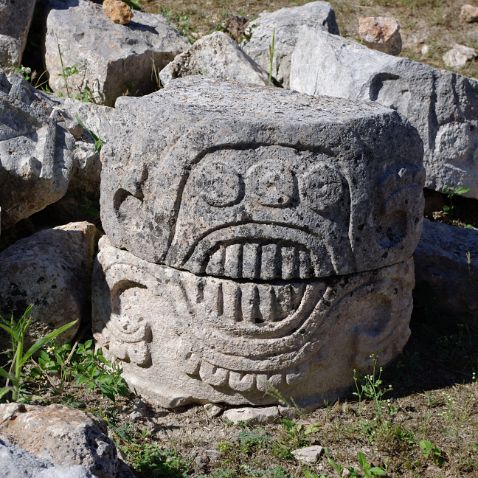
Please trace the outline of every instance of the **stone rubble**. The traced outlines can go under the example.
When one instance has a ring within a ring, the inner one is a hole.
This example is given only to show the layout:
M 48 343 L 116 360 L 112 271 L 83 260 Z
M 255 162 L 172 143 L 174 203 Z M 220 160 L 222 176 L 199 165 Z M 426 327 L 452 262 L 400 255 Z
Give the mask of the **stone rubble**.
M 261 407 L 254 408 L 250 407 L 242 408 L 234 408 L 224 411 L 222 417 L 227 421 L 236 424 L 242 423 L 250 425 L 257 424 L 265 424 L 272 423 L 280 418 L 279 411 L 277 405 L 272 407 Z
M 315 445 L 307 447 L 301 448 L 294 450 L 291 452 L 294 457 L 298 462 L 306 464 L 314 464 L 318 462 L 320 458 L 323 454 L 325 450 L 322 446 L 318 445 Z
M 469 62 L 473 60 L 477 57 L 477 51 L 473 48 L 463 45 L 455 44 L 452 49 L 448 50 L 443 56 L 443 62 L 447 67 L 452 68 L 458 69 L 463 67 Z
M 359 20 L 359 28 L 358 32 L 361 39 L 367 47 L 392 55 L 399 55 L 402 48 L 402 41 L 400 31 L 400 25 L 396 19 L 389 17 L 361 17 Z
M 470 23 L 477 22 L 478 20 L 478 6 L 475 6 L 470 4 L 466 4 L 461 7 L 460 16 L 460 18 L 465 22 Z
M 311 95 L 325 95 L 363 101 L 373 101 L 395 110 L 408 119 L 418 131 L 422 139 L 424 148 L 424 164 L 426 171 L 426 187 L 438 191 L 464 186 L 470 189 L 464 196 L 478 199 L 478 81 L 454 73 L 436 69 L 421 63 L 371 50 L 362 45 L 316 29 L 305 27 L 292 57 L 291 89 Z

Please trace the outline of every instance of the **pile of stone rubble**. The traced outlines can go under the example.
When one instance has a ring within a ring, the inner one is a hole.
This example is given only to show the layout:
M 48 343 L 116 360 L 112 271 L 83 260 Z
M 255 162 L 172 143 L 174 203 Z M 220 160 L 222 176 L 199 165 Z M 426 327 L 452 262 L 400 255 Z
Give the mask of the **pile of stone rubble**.
M 320 1 L 263 14 L 248 25 L 249 40 L 241 45 L 221 31 L 204 37 L 192 45 L 160 15 L 137 12 L 124 24 L 111 22 L 99 3 L 87 0 L 23 0 L 21 8 L 11 1 L 0 7 L 0 203 L 1 210 L 0 309 L 3 314 L 19 313 L 33 303 L 34 336 L 77 318 L 84 325 L 92 321 L 93 336 L 108 356 L 120 361 L 127 382 L 145 398 L 168 408 L 195 403 L 266 405 L 277 403 L 277 392 L 304 406 L 317 406 L 342 396 L 352 384 L 352 369 L 365 370 L 373 353 L 383 365 L 397 356 L 408 341 L 414 283 L 434 290 L 436 304 L 451 314 L 478 314 L 478 231 L 423 220 L 424 187 L 441 193 L 461 188 L 470 201 L 478 199 L 478 81 L 389 54 L 400 51 L 396 30 L 379 20 L 371 22 L 373 32 L 389 28 L 390 46 L 368 42 L 373 49 L 341 37 L 330 4 Z M 17 74 L 33 15 L 44 47 L 43 60 L 53 94 L 41 92 Z M 38 457 L 23 457 L 0 426 L 2 461 L 37 460 L 40 471 L 59 462 L 29 445 L 13 442 Z M 71 471 L 72 476 L 120 476 L 115 454 L 111 470 L 103 472 L 93 465 Z M 100 204 L 101 221 L 95 225 L 81 220 L 84 198 Z

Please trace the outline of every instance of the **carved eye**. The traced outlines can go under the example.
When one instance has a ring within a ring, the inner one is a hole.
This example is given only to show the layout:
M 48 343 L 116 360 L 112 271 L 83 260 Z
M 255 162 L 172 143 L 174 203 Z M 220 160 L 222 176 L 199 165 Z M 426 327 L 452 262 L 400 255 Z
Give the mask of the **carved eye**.
M 259 203 L 265 206 L 282 208 L 290 206 L 293 202 L 296 195 L 295 179 L 293 173 L 286 167 L 282 164 L 272 160 L 259 163 L 248 171 L 248 176 L 250 179 L 251 189 L 251 193 Z
M 339 172 L 327 166 L 321 166 L 315 168 L 307 174 L 303 181 L 303 185 L 301 189 L 301 194 L 305 202 L 307 202 L 310 208 L 319 213 L 327 211 L 333 207 L 337 208 L 346 207 L 347 197 L 345 193 L 346 186 L 344 180 Z
M 215 207 L 225 207 L 233 205 L 240 202 L 244 194 L 244 188 L 243 181 L 240 175 L 230 167 L 226 167 L 223 163 L 213 163 L 204 168 L 196 182 L 196 186 L 201 191 L 201 195 L 208 204 Z

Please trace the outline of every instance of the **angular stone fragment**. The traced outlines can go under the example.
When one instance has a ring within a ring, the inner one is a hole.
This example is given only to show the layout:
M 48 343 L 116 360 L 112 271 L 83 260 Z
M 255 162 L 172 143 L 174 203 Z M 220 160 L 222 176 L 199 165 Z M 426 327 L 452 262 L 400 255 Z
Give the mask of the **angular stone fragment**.
M 477 51 L 473 48 L 463 45 L 455 44 L 452 49 L 448 50 L 443 56 L 443 61 L 446 66 L 450 68 L 456 68 L 456 69 L 464 67 L 467 63 L 477 57 Z
M 223 414 L 224 419 L 235 424 L 241 423 L 254 424 L 264 424 L 271 423 L 278 420 L 280 417 L 277 405 L 271 407 L 255 408 L 251 407 L 230 409 L 226 410 Z
M 117 103 L 111 129 L 115 134 L 102 151 L 101 217 L 104 229 L 114 244 L 150 262 L 161 263 L 198 274 L 249 280 L 303 279 L 347 274 L 381 267 L 409 259 L 414 250 L 421 231 L 424 173 L 421 163 L 421 145 L 416 131 L 395 112 L 374 104 L 360 104 L 341 99 L 315 98 L 275 88 L 257 87 L 197 78 L 175 80 L 166 88 L 143 99 L 121 98 Z
M 432 307 L 442 313 L 448 314 L 452 317 L 471 317 L 478 318 L 478 230 L 457 227 L 441 223 L 425 220 L 422 237 L 415 253 L 417 290 L 416 291 L 416 301 L 420 307 L 425 307 L 428 311 Z
M 81 92 L 89 91 L 96 102 L 112 106 L 117 97 L 126 94 L 132 95 L 149 93 L 159 87 L 155 81 L 155 71 L 158 72 L 178 54 L 187 48 L 187 42 L 162 16 L 139 12 L 135 14 L 134 20 L 127 25 L 113 24 L 102 12 L 101 5 L 85 0 L 64 0 L 60 3 L 51 0 L 51 8 L 47 20 L 46 51 L 45 61 L 50 77 L 49 84 L 55 92 L 74 97 Z
M 269 405 L 276 402 L 277 391 L 302 406 L 311 406 L 334 400 L 353 383 L 352 369 L 363 370 L 370 365 L 369 358 L 372 353 L 378 356 L 381 363 L 386 363 L 398 354 L 408 339 L 414 277 L 412 260 L 373 271 L 323 280 L 265 282 L 242 282 L 207 276 L 199 276 L 172 268 L 143 261 L 130 253 L 113 247 L 105 236 L 100 241 L 100 250 L 94 275 L 93 294 L 93 329 L 97 343 L 109 357 L 120 359 L 125 378 L 131 386 L 145 397 L 169 408 L 193 403 L 216 402 L 239 404 Z
M 391 17 L 361 17 L 359 20 L 359 36 L 369 48 L 393 55 L 399 55 L 402 48 L 402 41 L 400 31 L 400 26 L 397 20 Z
M 426 170 L 426 186 L 437 191 L 462 186 L 469 187 L 468 197 L 478 198 L 478 81 L 449 72 L 438 70 L 426 65 L 403 58 L 395 57 L 371 50 L 352 41 L 311 28 L 304 28 L 292 58 L 291 89 L 312 95 L 325 95 L 360 100 L 374 101 L 394 109 L 407 118 L 418 129 L 424 145 L 424 163 Z
M 306 447 L 294 450 L 291 452 L 295 459 L 300 462 L 307 464 L 312 464 L 316 463 L 324 452 L 324 448 L 318 445 L 314 445 L 312 446 Z
M 33 324 L 29 331 L 30 335 L 36 338 L 44 335 L 54 329 L 74 320 L 78 320 L 78 324 L 63 334 L 62 339 L 67 340 L 73 338 L 81 323 L 82 319 L 89 316 L 90 273 L 95 250 L 97 232 L 94 225 L 87 223 L 73 223 L 68 225 L 41 231 L 27 238 L 18 241 L 0 253 L 0 312 L 7 318 L 13 313 L 17 316 L 21 315 L 29 305 L 33 305 L 32 314 Z
M 0 68 L 7 68 L 16 67 L 20 65 L 34 11 L 36 0 L 0 0 Z
M 67 129 L 64 115 L 59 102 L 33 88 L 19 76 L 13 76 L 8 79 L 0 71 L 0 200 L 2 229 L 7 229 L 23 219 L 28 217 L 60 199 L 67 191 L 73 168 L 72 152 L 74 145 L 74 139 Z
M 269 72 L 271 58 L 272 60 L 272 76 L 285 87 L 289 86 L 290 67 L 291 55 L 300 36 L 300 30 L 303 25 L 320 28 L 337 35 L 339 31 L 336 21 L 334 12 L 329 3 L 324 1 L 314 1 L 298 7 L 283 8 L 273 12 L 263 12 L 257 19 L 250 23 L 248 28 L 250 39 L 243 46 L 246 53 L 264 69 Z M 270 50 L 273 43 L 274 45 L 273 51 Z M 272 42 L 274 35 L 276 41 Z
M 263 85 L 268 85 L 268 74 L 247 55 L 242 50 L 232 38 L 221 32 L 215 32 L 200 39 L 186 51 L 179 55 L 160 72 L 161 84 L 165 86 L 174 79 L 192 75 L 201 75 L 211 78 L 226 80 L 234 80 L 244 83 Z
M 108 437 L 105 423 L 89 414 L 57 404 L 45 406 L 26 405 L 11 411 L 8 417 L 3 420 L 0 425 L 0 437 L 27 451 L 41 459 L 47 460 L 56 465 L 80 465 L 88 472 L 99 478 L 116 478 L 120 465 L 115 445 Z M 0 414 L 7 415 L 11 408 L 11 404 L 1 404 L 0 409 Z M 43 475 L 48 477 L 61 476 L 66 477 L 70 475 L 57 475 L 52 473 Z

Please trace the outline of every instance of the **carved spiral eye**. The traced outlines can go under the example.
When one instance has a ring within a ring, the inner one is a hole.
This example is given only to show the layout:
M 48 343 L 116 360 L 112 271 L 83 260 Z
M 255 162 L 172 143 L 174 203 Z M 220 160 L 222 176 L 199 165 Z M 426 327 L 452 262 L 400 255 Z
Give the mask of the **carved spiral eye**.
M 296 193 L 295 179 L 292 172 L 282 164 L 272 160 L 268 160 L 260 163 L 249 170 L 248 175 L 251 186 L 251 193 L 261 205 L 272 207 L 288 207 L 293 203 Z
M 301 189 L 301 194 L 305 202 L 307 202 L 310 208 L 315 211 L 321 213 L 333 208 L 345 207 L 347 199 L 345 192 L 346 187 L 344 180 L 339 172 L 327 166 L 321 166 L 315 168 L 307 174 L 303 181 L 303 185 Z
M 210 206 L 219 207 L 225 207 L 233 205 L 237 203 L 242 199 L 244 192 L 244 187 L 242 178 L 237 172 L 221 163 L 209 164 L 201 173 L 197 181 L 196 185 L 199 189 L 203 198 Z

